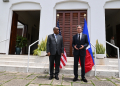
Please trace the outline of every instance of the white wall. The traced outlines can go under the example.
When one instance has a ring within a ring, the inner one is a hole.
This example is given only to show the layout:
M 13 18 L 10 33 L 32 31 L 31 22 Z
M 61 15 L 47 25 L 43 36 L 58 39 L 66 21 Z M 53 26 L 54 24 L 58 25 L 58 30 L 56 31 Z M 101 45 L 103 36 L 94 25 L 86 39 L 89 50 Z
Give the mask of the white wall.
M 56 10 L 59 9 L 63 10 L 70 9 L 72 10 L 77 9 L 87 9 L 88 25 L 88 27 L 90 35 L 91 43 L 95 44 L 97 38 L 99 41 L 99 42 L 105 45 L 105 10 L 103 9 L 111 7 L 114 7 L 112 6 L 113 4 L 116 8 L 120 8 L 118 2 L 119 4 L 119 1 L 113 0 L 10 0 L 10 2 L 3 2 L 3 0 L 1 0 L 0 3 L 0 12 L 1 10 L 0 17 L 0 41 L 6 39 L 6 38 L 10 38 L 10 33 L 12 14 L 12 10 L 41 10 L 40 19 L 40 25 L 39 29 L 40 29 L 39 39 L 41 40 L 41 39 L 46 37 L 46 35 L 53 33 L 53 28 L 56 24 Z M 8 52 L 9 42 L 10 41 L 8 41 L 4 43 L 0 43 L 0 52 L 8 53 L 6 52 Z M 109 3 L 108 5 L 109 1 L 114 1 Z M 7 45 L 7 47 L 5 50 L 5 46 Z M 13 7 L 11 6 L 14 5 Z M 3 10 L 4 7 L 4 12 Z

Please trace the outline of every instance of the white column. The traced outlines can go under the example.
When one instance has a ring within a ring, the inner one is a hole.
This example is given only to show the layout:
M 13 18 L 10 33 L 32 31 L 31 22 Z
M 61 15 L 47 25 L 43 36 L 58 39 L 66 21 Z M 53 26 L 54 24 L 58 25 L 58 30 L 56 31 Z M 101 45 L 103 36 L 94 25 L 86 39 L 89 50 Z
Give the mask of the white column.
M 105 32 L 106 34 L 105 29 L 105 15 L 103 5 L 104 7 L 104 3 L 100 1 L 98 2 L 98 0 L 96 1 L 93 2 L 95 3 L 90 3 L 91 9 L 91 44 L 92 42 L 95 46 L 97 38 L 100 44 L 101 43 L 105 46 L 106 46 L 105 42 L 106 38 Z M 97 4 L 99 3 L 99 5 Z
M 53 15 L 53 8 L 50 4 L 49 7 L 47 3 L 44 4 L 46 5 L 42 5 L 42 8 L 40 14 L 40 22 L 39 35 L 39 40 L 45 39 L 46 36 L 53 33 L 53 17 L 56 17 L 54 16 Z

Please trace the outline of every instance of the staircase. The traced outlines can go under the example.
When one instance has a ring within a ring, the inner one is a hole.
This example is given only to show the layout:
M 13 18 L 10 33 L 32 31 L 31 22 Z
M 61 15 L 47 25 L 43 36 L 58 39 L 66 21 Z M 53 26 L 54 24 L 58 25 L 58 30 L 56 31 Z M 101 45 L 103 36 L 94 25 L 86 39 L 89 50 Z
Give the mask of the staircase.
M 27 66 L 28 56 L 26 55 L 0 55 L 0 71 L 16 72 L 27 72 Z M 97 75 L 98 76 L 106 76 L 110 77 L 108 76 L 118 77 L 118 59 L 106 58 L 104 59 L 97 59 L 96 63 L 98 64 L 96 66 L 97 70 L 96 68 L 97 72 L 96 71 Z M 34 56 L 30 56 L 29 65 L 29 72 L 34 73 L 49 73 L 49 57 L 44 57 Z M 73 74 L 73 63 L 74 65 L 73 59 L 75 58 L 71 57 L 67 57 L 67 62 L 66 66 L 61 69 L 60 72 L 62 74 Z M 86 76 L 94 76 L 95 74 L 94 69 L 95 71 L 94 66 L 93 68 L 90 72 L 86 73 Z M 79 74 L 81 74 L 81 69 L 79 65 Z

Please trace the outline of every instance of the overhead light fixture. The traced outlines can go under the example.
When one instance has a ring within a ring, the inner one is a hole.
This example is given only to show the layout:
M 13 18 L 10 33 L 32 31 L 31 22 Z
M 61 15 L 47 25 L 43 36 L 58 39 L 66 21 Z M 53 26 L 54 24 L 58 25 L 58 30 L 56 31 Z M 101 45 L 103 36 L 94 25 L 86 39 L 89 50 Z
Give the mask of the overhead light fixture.
M 86 14 L 84 14 L 84 17 L 86 17 Z
M 59 17 L 59 14 L 57 14 L 57 17 Z
M 9 2 L 9 0 L 3 0 L 3 2 Z

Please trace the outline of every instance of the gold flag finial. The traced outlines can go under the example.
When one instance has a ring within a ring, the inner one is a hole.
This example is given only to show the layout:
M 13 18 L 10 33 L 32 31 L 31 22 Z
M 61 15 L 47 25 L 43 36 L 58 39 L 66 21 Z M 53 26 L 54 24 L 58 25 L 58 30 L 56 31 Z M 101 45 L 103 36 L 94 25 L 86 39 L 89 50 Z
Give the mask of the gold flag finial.
M 84 18 L 86 19 L 86 14 L 84 14 Z

